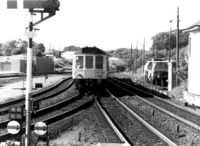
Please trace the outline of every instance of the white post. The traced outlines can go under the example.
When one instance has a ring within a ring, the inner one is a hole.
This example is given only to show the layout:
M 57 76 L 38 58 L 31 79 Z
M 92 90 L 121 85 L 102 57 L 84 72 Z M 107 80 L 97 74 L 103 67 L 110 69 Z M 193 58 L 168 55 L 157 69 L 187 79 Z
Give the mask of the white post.
M 26 113 L 26 123 L 25 140 L 25 146 L 30 146 L 30 133 L 31 129 L 30 124 L 31 126 L 31 121 L 30 104 L 30 100 L 32 96 L 32 38 L 29 38 L 29 40 L 27 52 L 27 75 L 26 92 L 26 99 L 25 103 Z M 33 15 L 31 11 L 31 19 L 29 25 L 29 32 L 32 32 L 33 26 Z

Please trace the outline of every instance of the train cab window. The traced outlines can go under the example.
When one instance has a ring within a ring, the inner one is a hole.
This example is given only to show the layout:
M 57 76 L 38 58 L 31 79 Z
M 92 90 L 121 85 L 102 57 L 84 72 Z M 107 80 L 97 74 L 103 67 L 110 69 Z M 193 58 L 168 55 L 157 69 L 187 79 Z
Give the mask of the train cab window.
M 93 69 L 93 56 L 86 56 L 86 68 L 89 69 Z
M 103 56 L 96 56 L 96 66 L 95 64 L 96 69 L 103 69 Z
M 83 69 L 83 56 L 77 56 L 76 59 L 76 68 L 79 69 Z

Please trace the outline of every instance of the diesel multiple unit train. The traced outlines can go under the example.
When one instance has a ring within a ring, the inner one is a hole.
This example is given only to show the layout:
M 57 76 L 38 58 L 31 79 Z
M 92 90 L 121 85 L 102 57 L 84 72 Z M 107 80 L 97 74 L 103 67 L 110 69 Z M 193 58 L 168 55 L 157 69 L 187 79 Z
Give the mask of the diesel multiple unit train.
M 106 78 L 107 80 L 108 68 L 109 68 L 108 63 L 108 55 L 102 50 L 96 47 L 84 47 L 79 51 L 75 52 L 73 56 L 72 75 L 72 77 L 75 81 L 76 86 L 79 91 L 81 93 L 89 91 L 96 92 L 98 91 Z

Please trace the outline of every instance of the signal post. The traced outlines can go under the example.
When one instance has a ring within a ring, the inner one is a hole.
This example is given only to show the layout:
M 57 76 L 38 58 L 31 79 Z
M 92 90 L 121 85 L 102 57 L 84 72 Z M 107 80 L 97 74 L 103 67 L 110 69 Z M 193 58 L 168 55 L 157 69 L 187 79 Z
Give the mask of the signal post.
M 27 60 L 27 75 L 26 94 L 25 105 L 26 117 L 26 121 L 25 140 L 25 146 L 30 146 L 30 142 L 31 120 L 31 100 L 30 102 L 32 95 L 32 55 L 32 45 L 33 37 L 37 36 L 36 35 L 34 31 L 33 33 L 33 27 L 42 22 L 55 15 L 56 13 L 56 11 L 58 11 L 60 6 L 60 2 L 57 0 L 24 0 L 23 3 L 23 8 L 25 9 L 29 9 L 30 15 L 30 20 L 28 30 L 29 31 L 24 34 L 28 37 L 29 41 L 28 41 Z M 17 0 L 7 0 L 7 8 L 10 9 L 17 9 Z M 34 23 L 33 22 L 33 15 L 35 15 L 35 13 L 40 13 L 41 15 L 41 19 L 38 21 Z M 44 13 L 48 13 L 49 15 L 45 17 L 43 15 Z
M 26 96 L 25 102 L 26 116 L 26 122 L 25 139 L 25 145 L 27 146 L 31 145 L 29 144 L 30 142 L 30 136 L 31 126 L 30 128 L 31 122 L 31 121 L 30 104 L 31 106 L 30 101 L 30 100 L 32 96 L 32 51 L 33 53 L 32 48 L 32 41 L 33 35 L 35 35 L 32 30 L 33 30 L 33 14 L 31 11 L 31 17 L 29 25 L 29 32 L 26 33 L 26 35 L 29 39 L 28 43 L 27 58 L 27 79 Z

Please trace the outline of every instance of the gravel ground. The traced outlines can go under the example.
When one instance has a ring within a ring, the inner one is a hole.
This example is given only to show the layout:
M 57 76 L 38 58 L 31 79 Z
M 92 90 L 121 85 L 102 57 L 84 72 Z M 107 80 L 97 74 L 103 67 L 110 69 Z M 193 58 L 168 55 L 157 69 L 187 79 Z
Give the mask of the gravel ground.
M 4 102 L 4 101 L 9 99 L 12 98 L 17 98 L 22 95 L 25 95 L 26 93 L 26 91 L 25 90 L 21 90 L 22 87 L 23 89 L 23 84 L 25 88 L 26 86 L 26 81 L 20 80 L 22 81 L 13 82 L 5 84 L 4 86 L 0 88 L 0 93 L 1 97 L 0 98 L 0 102 Z M 43 76 L 35 78 L 33 78 L 32 83 L 32 87 L 34 87 L 35 83 L 42 83 L 44 88 L 45 87 L 46 87 L 50 85 L 55 83 L 60 80 L 67 77 L 66 75 L 52 75 L 54 76 L 49 76 L 48 79 L 45 80 L 45 77 Z M 36 90 L 32 90 L 32 92 L 34 92 L 38 90 L 40 89 L 38 89 Z
M 149 131 L 148 129 L 143 127 L 140 122 L 115 102 L 115 100 L 111 99 L 108 98 L 108 99 L 104 99 L 104 101 L 101 101 L 102 104 L 106 109 L 111 117 L 115 122 L 118 127 L 126 136 L 130 144 L 136 146 L 154 146 L 152 145 L 160 146 L 164 146 L 168 145 L 164 142 L 154 134 Z M 107 105 L 110 104 L 111 106 Z M 107 100 L 109 99 L 109 101 Z M 152 136 L 149 136 L 150 135 Z M 153 143 L 155 144 L 152 144 Z
M 78 115 L 72 116 L 70 117 L 60 121 L 50 126 L 49 130 L 53 130 L 52 131 L 52 133 L 50 133 L 50 145 L 54 146 L 68 146 L 66 145 L 75 146 L 88 146 L 97 144 L 98 142 L 105 141 L 105 139 L 95 118 L 93 115 L 92 108 L 91 108 L 82 112 L 77 114 Z M 54 127 L 56 126 L 57 128 L 55 129 Z M 56 129 L 56 133 L 54 131 L 55 131 Z
M 49 131 L 51 131 L 51 133 L 49 133 L 50 143 L 51 146 L 68 146 L 66 145 L 75 146 L 86 146 L 95 145 L 102 141 L 106 141 L 94 116 L 92 110 L 92 108 L 85 110 L 72 116 L 57 122 L 49 126 Z M 13 82 L 13 79 L 11 83 L 6 83 L 4 86 L 0 88 L 0 94 L 4 96 L 0 96 L 0 102 L 12 97 L 12 98 L 16 98 L 21 95 L 23 95 L 23 91 L 19 88 L 23 88 L 23 81 L 19 81 Z M 54 83 L 62 79 L 67 76 L 61 75 L 57 75 L 59 76 L 49 76 L 45 83 L 44 77 L 33 78 L 33 84 L 36 83 L 43 83 L 43 87 L 49 86 L 49 85 Z M 37 138 L 36 134 L 32 133 L 32 142 L 34 142 Z M 27 83 L 24 83 L 24 87 L 25 85 Z M 42 142 L 41 145 L 43 145 Z M 35 91 L 34 89 L 33 92 Z
M 124 98 L 120 98 L 126 105 L 137 113 L 138 113 L 152 125 L 157 128 L 162 133 L 163 133 L 167 134 L 168 138 L 177 143 L 177 145 L 183 146 L 188 146 L 192 145 L 195 146 L 199 146 L 200 144 L 200 135 L 199 131 L 189 126 L 184 124 L 185 123 L 180 122 L 175 119 L 156 110 L 150 106 L 149 106 L 145 104 L 141 104 L 141 101 L 137 100 L 136 98 L 130 97 L 122 97 Z M 155 110 L 154 115 L 152 114 L 152 110 Z M 178 125 L 180 128 L 179 132 L 178 129 Z M 140 103 L 139 105 L 137 104 Z

